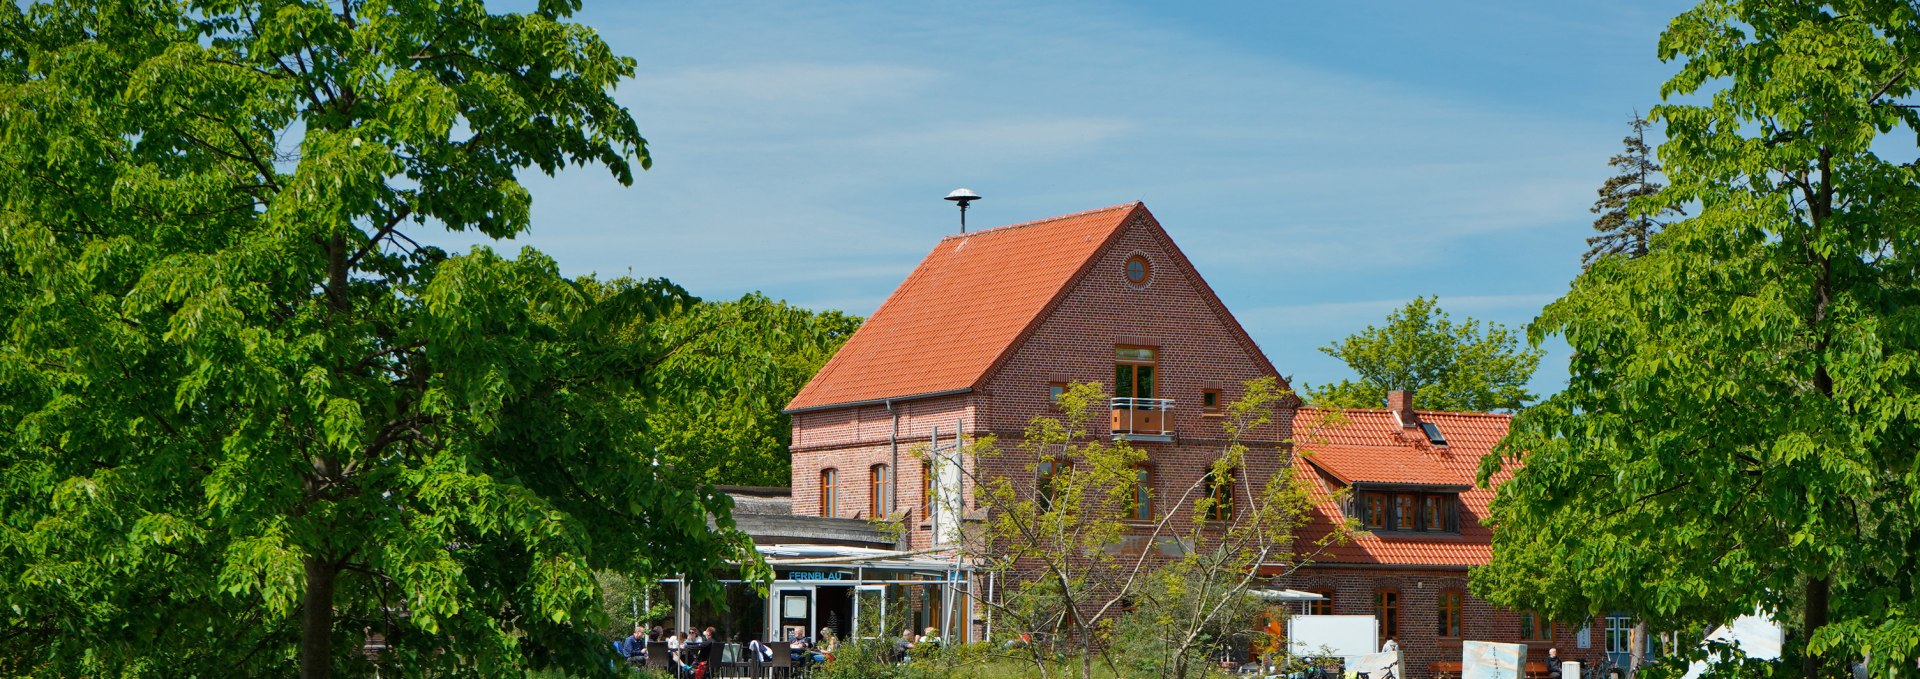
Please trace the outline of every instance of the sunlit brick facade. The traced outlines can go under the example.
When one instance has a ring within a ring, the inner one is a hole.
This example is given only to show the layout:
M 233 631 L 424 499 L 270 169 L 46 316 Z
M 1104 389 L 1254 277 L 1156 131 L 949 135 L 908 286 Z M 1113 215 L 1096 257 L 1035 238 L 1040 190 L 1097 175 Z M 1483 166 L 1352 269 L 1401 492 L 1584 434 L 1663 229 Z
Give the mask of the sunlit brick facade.
M 1153 435 L 1132 439 L 1147 454 L 1156 495 L 1193 485 L 1222 451 L 1220 416 L 1203 405 L 1209 391 L 1217 404 L 1231 403 L 1248 379 L 1281 377 L 1144 206 L 1133 204 L 945 238 L 787 409 L 792 415 L 793 513 L 899 521 L 904 528 L 902 549 L 923 550 L 940 546 L 930 521 L 922 463 L 910 453 L 938 428 L 947 441 L 961 428 L 970 436 L 993 434 L 1011 451 L 1031 418 L 1054 413 L 1051 387 L 1097 381 L 1111 390 L 1127 388 L 1116 374 L 1121 348 L 1151 349 L 1152 398 L 1172 400 Z M 1316 486 L 1321 501 L 1301 538 L 1311 540 L 1354 509 L 1331 499 L 1342 488 L 1423 488 L 1430 494 L 1446 493 L 1455 506 L 1433 532 L 1384 530 L 1328 552 L 1287 582 L 1295 588 L 1328 592 L 1333 613 L 1377 614 L 1379 592 L 1393 591 L 1395 635 L 1406 657 L 1405 677 L 1429 677 L 1460 657 L 1460 639 L 1521 641 L 1521 619 L 1465 593 L 1468 567 L 1486 562 L 1490 537 L 1480 521 L 1491 491 L 1470 488 L 1472 465 L 1507 430 L 1504 415 L 1416 413 L 1403 399 L 1399 420 L 1389 411 L 1351 411 L 1340 428 L 1295 431 L 1296 423 L 1321 422 L 1318 413 L 1281 405 L 1270 425 L 1253 437 L 1247 469 L 1254 488 L 1287 464 Z M 989 462 L 966 460 L 970 473 L 1031 484 L 1030 460 L 1008 455 Z M 1569 659 L 1590 660 L 1599 652 L 1597 627 L 1581 650 L 1574 627 L 1558 623 L 1547 633 Z M 1459 436 L 1450 446 L 1433 446 L 1416 427 L 1421 419 Z M 1286 449 L 1294 437 L 1327 453 L 1316 464 Z M 961 506 L 978 519 L 970 482 L 960 484 Z M 1447 602 L 1459 611 L 1453 635 L 1448 637 Z M 1549 643 L 1544 638 L 1530 642 L 1539 657 Z M 1110 435 L 1103 420 L 1093 425 L 1095 435 Z

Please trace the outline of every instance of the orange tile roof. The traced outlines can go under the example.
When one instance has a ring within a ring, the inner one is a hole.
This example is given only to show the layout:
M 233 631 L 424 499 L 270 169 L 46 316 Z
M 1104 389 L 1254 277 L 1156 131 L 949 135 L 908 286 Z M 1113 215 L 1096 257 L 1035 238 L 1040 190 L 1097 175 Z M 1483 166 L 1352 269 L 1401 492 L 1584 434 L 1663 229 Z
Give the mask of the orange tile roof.
M 1418 429 L 1404 431 L 1389 411 L 1358 409 L 1340 411 L 1343 422 L 1325 418 L 1325 411 L 1306 408 L 1296 418 L 1294 467 L 1301 478 L 1308 481 L 1316 501 L 1307 525 L 1300 533 L 1303 543 L 1318 540 L 1330 531 L 1334 522 L 1345 520 L 1345 511 L 1332 499 L 1334 490 L 1355 483 L 1471 486 L 1481 458 L 1507 433 L 1511 416 L 1502 414 L 1417 411 L 1418 420 L 1437 425 L 1449 445 L 1442 447 L 1432 446 Z M 1481 523 L 1495 492 L 1490 488 L 1473 487 L 1460 494 L 1460 534 L 1379 533 L 1362 536 L 1347 544 L 1334 546 L 1313 561 L 1320 564 L 1343 563 L 1467 566 L 1487 564 L 1491 555 L 1491 531 Z M 1496 484 L 1506 479 L 1507 474 L 1494 478 Z
M 1063 216 L 945 237 L 786 407 L 792 411 L 974 389 L 1031 328 L 1043 320 L 1044 313 L 1132 216 L 1146 209 L 1137 202 Z

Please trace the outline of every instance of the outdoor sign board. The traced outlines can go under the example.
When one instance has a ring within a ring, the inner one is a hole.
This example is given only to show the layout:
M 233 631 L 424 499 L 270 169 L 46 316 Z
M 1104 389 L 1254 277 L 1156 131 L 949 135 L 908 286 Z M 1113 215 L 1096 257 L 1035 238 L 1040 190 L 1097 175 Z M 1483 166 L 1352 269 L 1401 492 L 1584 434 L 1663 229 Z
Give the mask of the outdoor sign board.
M 1374 615 L 1295 615 L 1288 619 L 1288 637 L 1293 655 L 1305 657 L 1338 656 L 1349 657 L 1373 654 L 1379 651 L 1377 636 L 1378 627 Z
M 1462 679 L 1523 679 L 1527 647 L 1523 644 L 1501 643 L 1469 640 L 1462 643 Z

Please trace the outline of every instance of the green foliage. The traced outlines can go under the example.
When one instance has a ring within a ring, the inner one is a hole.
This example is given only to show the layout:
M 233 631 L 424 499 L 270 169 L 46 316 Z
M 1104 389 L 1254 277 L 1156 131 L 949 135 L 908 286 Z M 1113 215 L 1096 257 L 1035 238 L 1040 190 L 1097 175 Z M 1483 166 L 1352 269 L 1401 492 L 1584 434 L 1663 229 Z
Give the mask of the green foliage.
M 650 455 L 638 412 L 668 347 L 622 334 L 694 302 L 682 289 L 652 280 L 597 294 L 560 276 L 554 262 L 529 249 L 510 259 L 483 247 L 459 256 L 416 244 L 407 231 L 445 228 L 508 238 L 528 228 L 530 195 L 514 181 L 518 171 L 594 162 L 623 182 L 649 163 L 644 140 L 609 91 L 635 69 L 587 28 L 564 21 L 578 3 L 544 2 L 530 14 L 492 14 L 473 0 L 321 3 L 301 2 L 0 4 L 0 366 L 0 673 L 54 675 L 281 676 L 371 672 L 357 647 L 370 629 L 394 645 L 382 662 L 402 674 L 495 675 L 551 666 L 606 674 L 610 657 L 595 571 L 701 577 L 731 559 L 747 559 L 749 577 L 767 574 L 728 517 L 729 501 Z
M 1651 237 L 1666 223 L 1660 219 L 1667 215 L 1685 215 L 1684 208 L 1668 203 L 1648 213 L 1649 204 L 1664 186 L 1656 179 L 1662 169 L 1645 140 L 1645 131 L 1652 123 L 1636 114 L 1629 124 L 1633 132 L 1622 140 L 1626 151 L 1611 158 L 1608 164 L 1620 173 L 1609 178 L 1597 191 L 1599 197 L 1589 211 L 1598 215 L 1592 226 L 1597 234 L 1587 239 L 1589 250 L 1581 256 L 1583 265 L 1590 265 L 1594 259 L 1607 256 L 1640 257 L 1648 251 Z
M 1920 177 L 1905 155 L 1885 159 L 1876 149 L 1910 148 L 1917 139 L 1914 68 L 1920 60 L 1920 18 L 1906 2 L 1711 2 L 1677 17 L 1659 41 L 1662 57 L 1683 62 L 1662 95 L 1686 97 L 1652 112 L 1669 134 L 1659 153 L 1672 183 L 1648 207 L 1697 205 L 1697 215 L 1666 227 L 1643 258 L 1601 258 L 1530 329 L 1533 338 L 1561 334 L 1575 350 L 1568 389 L 1519 415 L 1506 442 L 1482 466 L 1482 481 L 1511 472 L 1492 509 L 1494 562 L 1474 575 L 1475 593 L 1509 608 L 1539 608 L 1562 620 L 1619 609 L 1637 611 L 1657 630 L 1699 629 L 1760 608 L 1780 614 L 1793 627 L 1786 650 L 1807 677 L 1836 675 L 1849 659 L 1870 657 L 1873 676 L 1913 676 L 1920 651 L 1920 541 L 1920 425 L 1920 302 L 1914 247 L 1920 240 Z
M 1293 396 L 1270 377 L 1246 382 L 1241 397 L 1223 408 L 1220 435 L 1226 441 L 1207 472 L 1176 487 L 1163 478 L 1156 483 L 1151 515 L 1145 522 L 1132 520 L 1143 452 L 1124 443 L 1098 440 L 1086 429 L 1091 417 L 1107 413 L 1107 395 L 1100 384 L 1072 384 L 1059 399 L 1059 415 L 1034 418 L 1018 447 L 1024 478 L 997 476 L 976 480 L 988 520 L 966 543 L 975 558 L 1007 585 L 990 605 L 1001 640 L 1026 639 L 1003 647 L 1000 652 L 1023 659 L 1042 676 L 1071 671 L 1088 678 L 1100 671 L 1119 676 L 1191 677 L 1208 674 L 1208 658 L 1224 644 L 1246 642 L 1255 615 L 1266 607 L 1247 595 L 1248 589 L 1289 573 L 1327 547 L 1351 535 L 1344 525 L 1305 549 L 1296 549 L 1294 535 L 1311 509 L 1311 497 L 1278 450 L 1257 450 L 1249 442 L 1273 431 L 1273 413 Z M 1000 454 L 989 439 L 971 451 L 989 468 Z M 1302 420 L 1294 430 L 1310 436 L 1320 425 Z
M 1108 395 L 1099 383 L 1072 384 L 1058 399 L 1059 417 L 1039 416 L 1031 420 L 1017 448 L 1024 474 L 1017 478 L 1000 475 L 978 480 L 977 497 L 989 514 L 982 529 L 967 542 L 984 569 L 1000 573 L 1003 588 L 996 603 L 996 627 L 1010 635 L 1029 634 L 1037 641 L 1024 647 L 1026 658 L 1044 675 L 1059 654 L 1076 649 L 1083 676 L 1089 676 L 1095 658 L 1127 596 L 1136 591 L 1145 551 L 1123 554 L 1122 543 L 1128 528 L 1122 518 L 1138 481 L 1135 468 L 1147 459 L 1144 452 L 1121 441 L 1104 441 L 1092 435 L 1088 423 L 1107 412 Z M 969 453 L 984 466 L 992 466 L 1001 454 L 990 437 L 975 443 Z
M 1246 441 L 1271 424 L 1274 410 L 1291 395 L 1270 377 L 1246 382 L 1242 396 L 1224 409 L 1221 423 L 1225 444 L 1208 477 L 1163 499 L 1165 516 L 1155 528 L 1154 537 L 1171 536 L 1187 547 L 1176 557 L 1152 567 L 1143 577 L 1143 585 L 1132 598 L 1136 608 L 1120 622 L 1119 636 L 1125 639 L 1123 658 L 1155 676 L 1183 678 L 1202 673 L 1222 647 L 1250 647 L 1268 606 L 1247 592 L 1277 576 L 1287 576 L 1328 546 L 1351 538 L 1350 524 L 1341 524 L 1317 542 L 1296 548 L 1295 535 L 1305 522 L 1313 504 L 1312 495 L 1288 465 L 1274 469 L 1259 486 L 1247 470 L 1280 459 L 1271 451 L 1254 451 Z M 1224 520 L 1212 519 L 1216 495 L 1208 485 L 1215 478 L 1231 483 L 1231 511 Z M 1303 417 L 1295 420 L 1296 445 L 1304 449 L 1327 422 Z M 1189 505 L 1194 511 L 1182 518 L 1177 509 Z
M 652 402 L 647 411 L 647 443 L 663 460 L 710 483 L 785 487 L 790 481 L 791 418 L 780 411 L 859 326 L 862 319 L 836 311 L 813 312 L 754 294 L 729 302 L 706 302 L 646 327 L 650 342 L 669 348 L 668 356 L 653 372 Z
M 1544 352 L 1520 346 L 1518 334 L 1502 325 L 1469 319 L 1457 325 L 1437 305 L 1437 298 L 1417 297 L 1403 308 L 1390 314 L 1384 327 L 1373 326 L 1319 350 L 1344 361 L 1361 377 L 1308 390 L 1312 402 L 1332 407 L 1382 408 L 1389 390 L 1409 391 L 1417 408 L 1477 412 L 1518 410 L 1535 397 L 1525 389 Z

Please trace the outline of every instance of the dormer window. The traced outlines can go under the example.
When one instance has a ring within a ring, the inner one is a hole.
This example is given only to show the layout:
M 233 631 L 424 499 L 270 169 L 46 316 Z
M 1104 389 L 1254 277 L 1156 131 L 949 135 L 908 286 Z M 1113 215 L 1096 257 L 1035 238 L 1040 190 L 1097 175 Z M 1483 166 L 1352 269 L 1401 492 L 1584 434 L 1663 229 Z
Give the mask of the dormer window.
M 1441 489 L 1419 490 L 1376 490 L 1361 488 L 1355 492 L 1351 515 L 1357 516 L 1365 528 L 1369 531 L 1458 533 L 1458 493 Z

